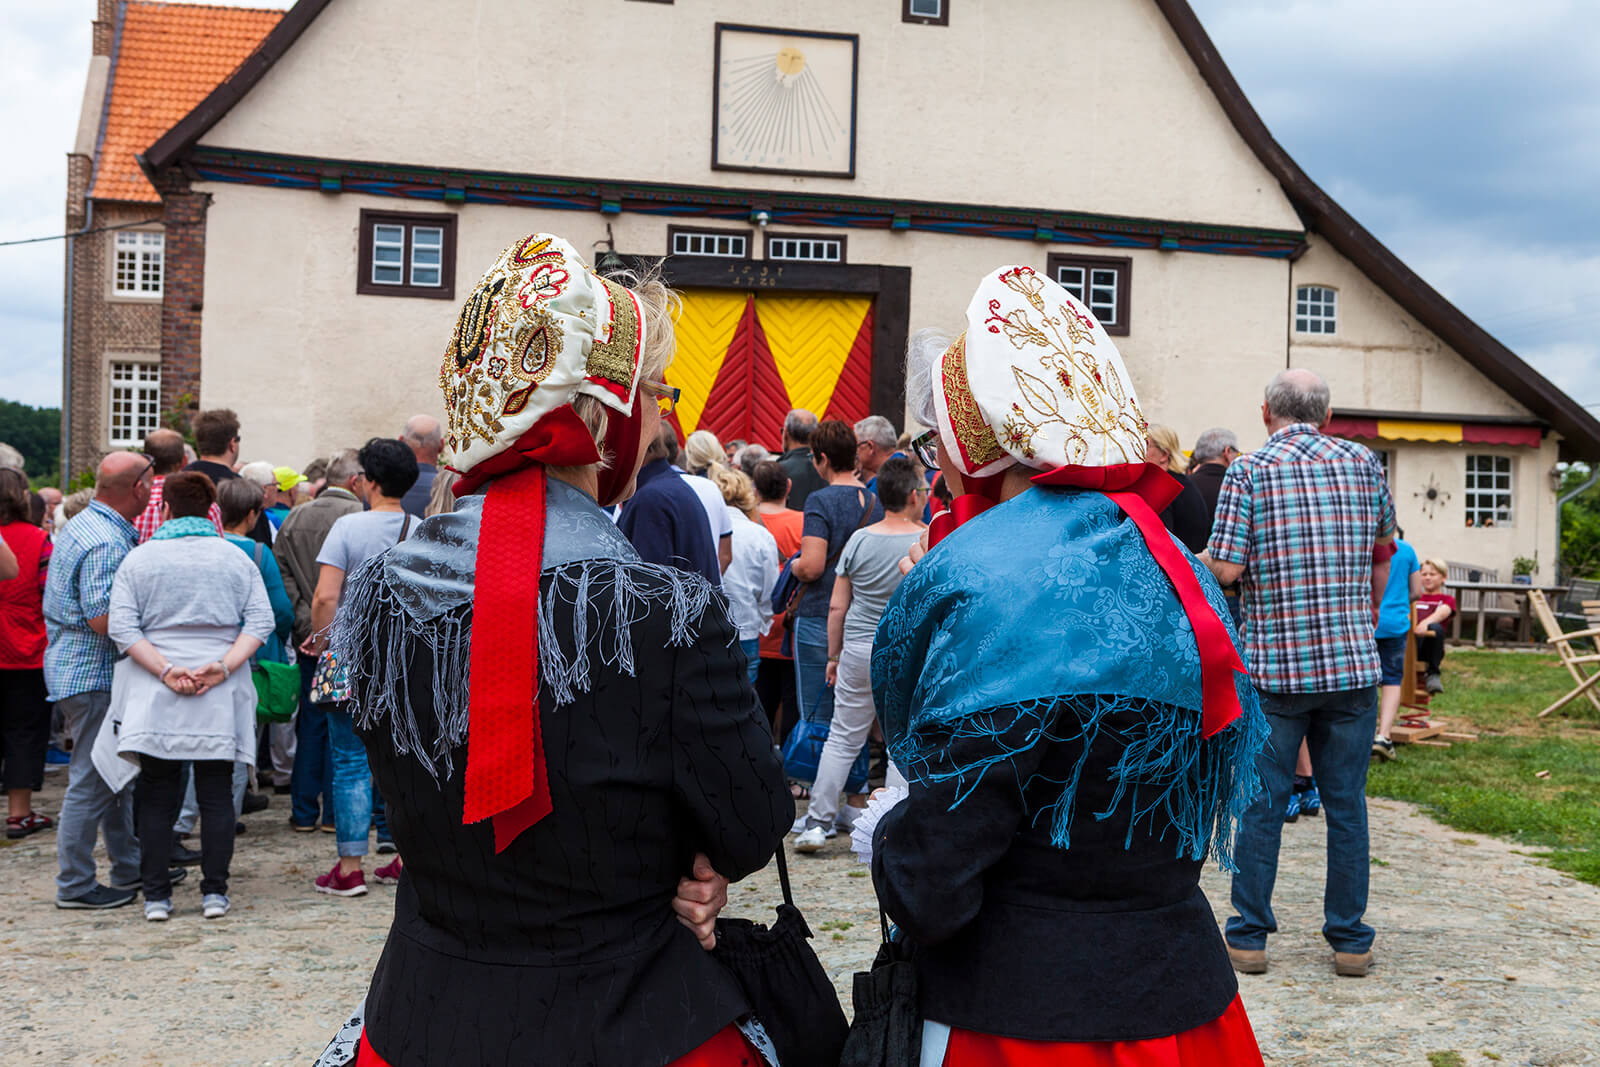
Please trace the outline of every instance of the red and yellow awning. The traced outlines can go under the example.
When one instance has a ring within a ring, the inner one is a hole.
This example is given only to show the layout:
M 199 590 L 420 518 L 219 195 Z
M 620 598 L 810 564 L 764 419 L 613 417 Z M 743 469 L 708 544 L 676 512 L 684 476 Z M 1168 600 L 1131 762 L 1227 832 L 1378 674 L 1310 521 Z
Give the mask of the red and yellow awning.
M 1538 448 L 1542 442 L 1543 428 L 1536 424 L 1497 423 L 1422 419 L 1398 419 L 1344 416 L 1335 414 L 1325 431 L 1330 435 L 1344 438 L 1495 445 Z

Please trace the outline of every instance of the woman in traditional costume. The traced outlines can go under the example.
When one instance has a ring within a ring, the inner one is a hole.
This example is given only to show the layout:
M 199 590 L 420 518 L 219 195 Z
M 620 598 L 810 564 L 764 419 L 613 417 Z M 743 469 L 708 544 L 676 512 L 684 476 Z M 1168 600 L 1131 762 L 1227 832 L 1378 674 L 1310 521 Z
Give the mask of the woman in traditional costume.
M 1235 821 L 1256 790 L 1254 759 L 1266 732 L 1217 583 L 1166 530 L 1158 517 L 1178 488 L 1159 467 L 1146 463 L 1145 423 L 1121 359 L 1102 327 L 1066 291 L 1024 266 L 989 274 L 968 307 L 965 336 L 911 366 L 912 405 L 935 430 L 937 461 L 957 496 L 883 615 L 872 661 L 874 693 L 893 759 L 910 781 L 903 801 L 874 819 L 888 797 L 875 798 L 868 831 L 874 880 L 885 913 L 913 947 L 924 1026 L 923 1065 L 1246 1065 L 1261 1061 L 1215 918 L 1197 882 L 1208 855 L 1227 864 Z
M 628 287 L 593 273 L 565 240 L 536 233 L 504 251 L 466 300 L 440 375 L 448 418 L 446 464 L 460 473 L 457 510 L 426 519 L 410 539 L 355 571 L 332 640 L 349 669 L 356 719 L 406 867 L 397 891 L 394 923 L 368 992 L 357 1064 L 734 1065 L 759 1062 L 734 1023 L 750 1011 L 740 987 L 706 950 L 713 938 L 704 908 L 692 915 L 674 897 L 722 875 L 736 880 L 766 865 L 791 821 L 792 807 L 768 727 L 757 706 L 723 596 L 700 575 L 643 562 L 601 509 L 625 500 L 674 390 L 659 381 L 674 348 L 670 292 L 654 280 Z

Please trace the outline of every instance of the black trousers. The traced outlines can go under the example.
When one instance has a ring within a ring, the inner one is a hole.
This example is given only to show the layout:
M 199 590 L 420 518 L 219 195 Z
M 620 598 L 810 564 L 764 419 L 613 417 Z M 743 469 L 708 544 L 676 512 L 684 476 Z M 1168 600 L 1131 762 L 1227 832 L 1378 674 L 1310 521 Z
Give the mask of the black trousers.
M 51 711 L 42 669 L 25 668 L 21 669 L 0 669 L 0 784 L 4 790 L 27 789 L 36 791 L 42 789 L 45 760 L 50 735 Z
M 142 754 L 136 820 L 141 849 L 141 869 L 144 896 L 148 900 L 163 900 L 171 898 L 169 867 L 172 852 L 173 826 L 180 812 L 184 792 L 183 763 Z M 197 760 L 192 763 L 200 821 L 202 894 L 226 894 L 235 837 L 235 816 L 232 794 L 232 762 L 223 760 Z
M 757 695 L 767 713 L 770 723 L 777 723 L 781 708 L 782 720 L 781 731 L 774 729 L 774 741 L 781 746 L 799 718 L 799 714 L 793 661 L 773 658 L 762 658 L 759 665 L 756 686 Z
M 1444 624 L 1435 623 L 1428 626 L 1429 636 L 1417 638 L 1417 655 L 1426 665 L 1427 673 L 1438 674 L 1445 653 L 1444 638 Z

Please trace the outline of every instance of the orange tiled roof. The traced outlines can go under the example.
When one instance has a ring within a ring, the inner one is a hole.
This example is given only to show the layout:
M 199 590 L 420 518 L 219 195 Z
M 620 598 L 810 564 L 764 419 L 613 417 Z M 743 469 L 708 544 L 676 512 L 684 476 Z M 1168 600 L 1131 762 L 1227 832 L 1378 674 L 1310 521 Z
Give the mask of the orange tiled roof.
M 111 75 L 110 101 L 89 197 L 122 201 L 159 202 L 159 197 L 138 166 L 134 154 L 143 152 L 194 108 L 241 64 L 282 17 L 283 11 L 136 0 L 127 4 L 115 67 Z

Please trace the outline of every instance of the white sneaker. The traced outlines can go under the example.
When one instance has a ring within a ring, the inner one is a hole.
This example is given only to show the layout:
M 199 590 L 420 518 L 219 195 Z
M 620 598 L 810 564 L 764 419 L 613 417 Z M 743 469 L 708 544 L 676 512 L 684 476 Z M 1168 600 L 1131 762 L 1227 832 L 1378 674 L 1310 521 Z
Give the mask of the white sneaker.
M 203 918 L 208 919 L 214 919 L 223 917 L 228 913 L 230 906 L 229 898 L 222 894 L 206 894 L 203 898 L 202 904 L 203 908 Z
M 165 900 L 147 900 L 144 905 L 144 914 L 147 921 L 158 922 L 165 922 L 171 917 L 172 906 L 171 899 Z
M 800 853 L 815 853 L 821 850 L 828 839 L 834 837 L 837 831 L 819 826 L 814 826 L 800 833 L 795 842 L 795 850 Z

